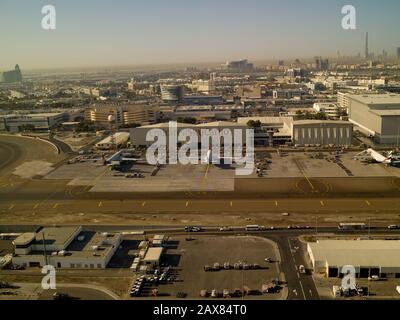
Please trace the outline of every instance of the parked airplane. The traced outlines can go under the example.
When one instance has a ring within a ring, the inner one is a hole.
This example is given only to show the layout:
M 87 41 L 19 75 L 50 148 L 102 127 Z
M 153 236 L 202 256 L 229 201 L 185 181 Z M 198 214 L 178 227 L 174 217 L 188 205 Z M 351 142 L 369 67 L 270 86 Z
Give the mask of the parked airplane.
M 354 157 L 355 160 L 359 160 L 363 162 L 376 163 L 382 163 L 389 166 L 395 166 L 400 165 L 400 158 L 395 156 L 394 156 L 393 152 L 390 152 L 388 156 L 386 156 L 370 148 L 358 154 Z

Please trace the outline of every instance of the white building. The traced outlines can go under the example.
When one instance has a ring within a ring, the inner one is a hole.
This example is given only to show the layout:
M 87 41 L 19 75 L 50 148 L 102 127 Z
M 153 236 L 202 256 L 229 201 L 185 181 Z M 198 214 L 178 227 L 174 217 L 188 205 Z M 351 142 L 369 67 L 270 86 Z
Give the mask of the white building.
M 148 249 L 143 259 L 142 264 L 148 268 L 147 270 L 152 270 L 160 265 L 161 256 L 162 256 L 164 249 L 163 247 L 153 247 Z
M 365 133 L 374 137 L 375 143 L 390 144 L 397 144 L 400 140 L 400 95 L 396 94 L 377 94 L 361 95 L 343 94 L 338 97 L 340 103 L 348 107 L 349 120 L 360 128 Z
M 340 117 L 341 113 L 341 111 L 338 103 L 324 103 L 318 102 L 320 103 L 314 103 L 313 108 L 315 110 L 318 112 L 324 113 L 325 114 L 330 118 L 334 118 L 336 119 Z
M 191 88 L 197 91 L 198 92 L 205 93 L 207 94 L 212 92 L 215 91 L 215 86 L 214 81 L 210 80 L 194 80 L 193 82 L 192 80 Z
M 366 278 L 370 276 L 376 275 L 380 277 L 387 277 L 400 278 L 400 241 L 378 240 L 321 240 L 315 243 L 308 243 L 307 248 L 311 261 L 315 273 L 322 273 L 330 277 L 336 277 L 340 276 L 342 268 L 349 265 L 355 267 L 357 277 Z
M 250 129 L 245 125 L 233 122 L 223 121 L 218 121 L 214 122 L 200 124 L 196 125 L 181 123 L 177 123 L 177 134 L 179 135 L 180 132 L 185 129 L 193 129 L 200 142 L 201 132 L 203 130 L 211 130 L 216 129 L 220 133 L 224 130 L 229 130 L 234 138 L 235 134 L 235 130 L 240 131 L 240 135 L 238 135 L 241 140 L 241 142 L 244 146 L 246 143 L 246 129 Z M 158 129 L 164 131 L 168 142 L 170 137 L 173 137 L 174 133 L 170 132 L 170 128 L 169 123 L 162 123 L 158 124 L 140 127 L 131 129 L 131 137 L 130 141 L 132 146 L 143 146 L 147 147 L 152 145 L 155 141 L 147 141 L 146 137 L 149 132 L 154 129 Z M 222 140 L 222 144 L 226 143 Z M 233 142 L 239 142 L 237 141 L 232 141 Z M 211 140 L 210 145 L 211 147 Z
M 281 142 L 279 143 L 290 141 L 295 145 L 301 146 L 312 145 L 317 145 L 326 146 L 330 145 L 341 146 L 349 146 L 352 144 L 353 128 L 353 124 L 347 121 L 315 120 L 302 120 L 294 121 L 293 117 L 251 117 L 247 118 L 238 118 L 238 122 L 242 124 L 247 124 L 249 120 L 260 121 L 264 130 L 267 134 L 271 133 L 273 137 L 265 137 L 275 142 Z M 256 132 L 256 137 L 260 136 Z
M 14 133 L 20 131 L 20 126 L 32 125 L 36 131 L 45 131 L 49 130 L 52 126 L 60 124 L 70 119 L 68 113 L 36 113 L 38 114 L 14 115 L 10 115 L 4 116 L 4 123 L 6 130 Z
M 118 248 L 122 240 L 121 234 L 115 233 L 111 234 L 82 231 L 82 227 L 46 227 L 32 233 L 24 233 L 18 237 L 13 241 L 14 249 L 14 255 L 11 263 L 26 267 L 41 267 L 45 265 L 52 265 L 57 268 L 96 269 L 100 269 L 105 268 Z
M 113 148 L 120 147 L 126 145 L 129 140 L 130 134 L 127 132 L 119 132 L 104 139 L 96 144 L 96 148 L 98 149 L 105 150 L 109 150 Z
M 332 121 L 328 120 L 324 121 L 316 120 L 300 120 L 293 122 L 292 127 L 293 136 L 292 139 L 293 144 L 300 146 L 314 145 L 329 146 L 327 145 L 342 146 L 352 146 L 353 128 L 353 124 L 347 121 Z

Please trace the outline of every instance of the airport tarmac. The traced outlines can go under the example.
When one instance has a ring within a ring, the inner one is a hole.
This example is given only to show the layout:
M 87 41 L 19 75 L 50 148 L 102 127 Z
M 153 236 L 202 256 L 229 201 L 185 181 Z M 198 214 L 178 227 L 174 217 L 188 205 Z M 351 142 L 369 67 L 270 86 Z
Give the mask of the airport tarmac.
M 153 178 L 150 174 L 154 167 L 141 165 L 133 166 L 144 174 L 144 178 L 130 179 L 97 161 L 91 161 L 67 165 L 57 165 L 57 160 L 64 157 L 55 154 L 50 145 L 40 141 L 14 137 L 9 138 L 13 143 L 6 142 L 1 136 L 2 145 L 10 145 L 13 151 L 1 153 L 6 163 L 11 160 L 3 169 L 0 179 L 0 223 L 9 224 L 18 221 L 25 224 L 36 223 L 125 223 L 166 224 L 176 221 L 180 223 L 195 222 L 207 224 L 246 224 L 246 219 L 261 224 L 276 223 L 280 224 L 298 221 L 307 221 L 317 215 L 322 215 L 325 222 L 334 221 L 352 216 L 364 219 L 369 216 L 380 221 L 398 220 L 400 204 L 400 189 L 399 168 L 389 168 L 379 164 L 364 165 L 352 159 L 352 153 L 342 156 L 342 162 L 355 176 L 349 178 L 338 164 L 322 159 L 313 159 L 303 153 L 294 153 L 282 158 L 275 154 L 271 154 L 272 163 L 264 178 L 252 177 L 234 178 L 234 170 L 211 166 L 164 166 Z M 42 179 L 28 179 L 12 175 L 16 167 L 34 161 L 47 160 L 56 168 Z M 282 212 L 291 213 L 291 219 L 281 217 Z M 313 175 L 314 171 L 321 174 L 326 170 L 326 177 Z M 335 170 L 343 171 L 337 178 Z M 288 171 L 293 172 L 293 176 L 286 176 Z

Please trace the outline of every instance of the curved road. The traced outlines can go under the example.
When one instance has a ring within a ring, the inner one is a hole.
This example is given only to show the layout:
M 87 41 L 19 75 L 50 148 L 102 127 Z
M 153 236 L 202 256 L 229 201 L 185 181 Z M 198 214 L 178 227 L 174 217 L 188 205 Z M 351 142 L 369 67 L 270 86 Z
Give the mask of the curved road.
M 21 147 L 15 144 L 0 140 L 0 174 L 2 173 L 15 164 L 16 161 L 22 157 L 23 153 L 23 151 Z

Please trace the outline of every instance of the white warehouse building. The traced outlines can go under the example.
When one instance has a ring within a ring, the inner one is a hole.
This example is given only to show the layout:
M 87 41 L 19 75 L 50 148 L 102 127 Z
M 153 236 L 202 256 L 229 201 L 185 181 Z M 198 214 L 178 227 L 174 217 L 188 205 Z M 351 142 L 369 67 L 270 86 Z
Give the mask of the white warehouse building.
M 12 264 L 28 267 L 42 267 L 45 265 L 51 265 L 57 268 L 96 269 L 101 269 L 106 267 L 122 241 L 122 235 L 118 233 L 99 233 L 87 231 L 82 231 L 82 227 L 49 227 L 41 228 L 35 232 L 24 233 L 19 236 L 13 241 L 14 249 L 14 255 L 12 259 Z
M 321 145 L 350 146 L 352 145 L 353 129 L 353 124 L 347 121 L 333 121 L 325 120 L 327 121 L 311 120 L 301 120 L 297 121 L 293 121 L 292 128 L 293 135 L 292 139 L 294 144 L 299 146 L 314 145 Z
M 362 278 L 367 278 L 371 276 L 378 276 L 382 278 L 400 278 L 400 241 L 384 240 L 321 240 L 317 242 L 308 243 L 307 250 L 315 273 L 324 274 L 329 277 L 337 277 L 342 276 L 341 272 L 343 267 L 349 265 L 355 267 L 357 277 Z
M 98 149 L 105 150 L 109 150 L 116 147 L 120 147 L 126 145 L 129 140 L 130 136 L 130 133 L 126 132 L 119 132 L 104 139 L 96 144 L 96 148 Z

